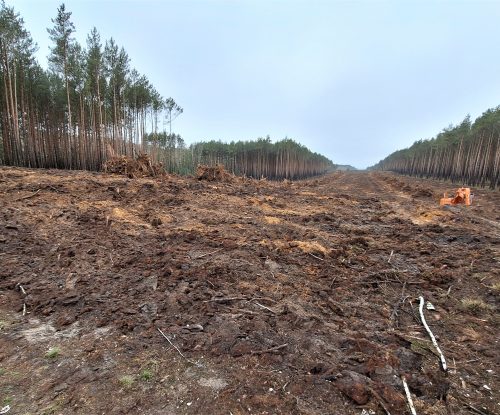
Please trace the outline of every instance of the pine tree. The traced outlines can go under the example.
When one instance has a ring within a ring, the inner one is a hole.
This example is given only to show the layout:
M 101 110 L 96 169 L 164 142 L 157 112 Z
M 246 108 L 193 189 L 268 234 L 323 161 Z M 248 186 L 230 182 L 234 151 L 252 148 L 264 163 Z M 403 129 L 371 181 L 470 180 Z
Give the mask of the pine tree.
M 67 12 L 64 3 L 58 8 L 56 18 L 51 20 L 54 25 L 53 28 L 47 29 L 51 39 L 54 43 L 49 58 L 49 62 L 54 73 L 62 75 L 65 83 L 67 103 L 68 124 L 66 150 L 67 161 L 70 169 L 72 166 L 71 162 L 72 132 L 72 117 L 69 78 L 69 56 L 74 46 L 74 39 L 72 35 L 75 31 L 75 26 L 70 20 L 72 12 Z

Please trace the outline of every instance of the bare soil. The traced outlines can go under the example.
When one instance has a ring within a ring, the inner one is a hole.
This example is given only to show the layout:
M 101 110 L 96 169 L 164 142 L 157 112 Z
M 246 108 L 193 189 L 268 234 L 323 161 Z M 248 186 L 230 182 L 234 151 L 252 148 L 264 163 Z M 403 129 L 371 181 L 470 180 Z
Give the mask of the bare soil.
M 408 178 L 385 173 L 344 172 L 299 182 L 275 182 L 240 179 L 220 182 L 170 176 L 132 179 L 99 173 L 0 168 L 0 407 L 10 404 L 12 414 L 409 414 L 401 378 L 406 377 L 418 414 L 500 414 L 498 325 L 500 240 L 500 193 L 476 188 L 473 207 L 438 208 L 441 192 L 455 188 L 449 184 Z M 450 367 L 445 373 L 418 315 L 419 295 L 436 308 L 424 312 Z

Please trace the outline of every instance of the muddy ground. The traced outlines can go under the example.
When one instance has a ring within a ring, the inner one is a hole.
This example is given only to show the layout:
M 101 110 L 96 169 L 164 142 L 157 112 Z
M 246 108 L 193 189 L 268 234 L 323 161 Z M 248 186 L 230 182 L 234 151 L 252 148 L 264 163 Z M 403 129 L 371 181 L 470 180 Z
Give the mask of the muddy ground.
M 283 183 L 237 179 L 222 183 L 175 177 L 134 179 L 96 173 L 0 168 L 0 408 L 9 405 L 13 414 L 409 414 L 401 379 L 406 378 L 418 414 L 500 414 L 498 305 L 500 292 L 500 193 L 475 188 L 474 206 L 442 209 L 437 204 L 441 192 L 455 188 L 449 184 L 408 178 L 385 173 L 336 173 L 313 180 Z M 436 309 L 423 311 L 449 365 L 446 373 L 440 368 L 439 359 L 419 318 L 419 298 L 422 294 Z

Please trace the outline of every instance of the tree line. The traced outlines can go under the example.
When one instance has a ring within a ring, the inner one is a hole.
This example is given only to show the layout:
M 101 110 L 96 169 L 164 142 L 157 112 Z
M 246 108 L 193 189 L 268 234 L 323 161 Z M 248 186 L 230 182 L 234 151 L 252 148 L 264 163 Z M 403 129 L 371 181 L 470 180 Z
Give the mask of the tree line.
M 172 98 L 164 99 L 146 77 L 131 67 L 129 56 L 123 47 L 119 47 L 112 38 L 103 42 L 97 29 L 93 28 L 87 37 L 85 46 L 80 45 L 74 38 L 75 26 L 71 20 L 71 14 L 63 3 L 57 10 L 56 16 L 47 30 L 52 42 L 47 70 L 43 69 L 34 57 L 37 47 L 19 14 L 2 0 L 0 4 L 0 160 L 4 164 L 31 167 L 99 170 L 106 159 L 114 155 L 133 155 L 143 150 L 144 136 L 149 131 L 158 131 L 162 118 L 171 127 L 173 119 L 184 111 Z M 151 142 L 149 146 L 153 150 L 158 146 Z
M 495 188 L 499 187 L 500 181 L 500 106 L 489 109 L 474 121 L 468 115 L 459 125 L 451 125 L 443 130 L 434 138 L 427 140 L 418 140 L 410 147 L 393 153 L 375 165 L 371 169 L 388 170 L 403 174 L 421 177 L 449 180 L 453 182 L 475 186 Z
M 0 164 L 30 167 L 100 170 L 107 158 L 124 155 L 133 157 L 141 153 L 148 153 L 153 160 L 162 162 L 167 171 L 182 174 L 193 173 L 198 164 L 223 164 L 229 172 L 253 177 L 284 178 L 300 178 L 323 173 L 332 167 L 330 160 L 287 138 L 272 144 L 270 138 L 224 143 L 217 141 L 195 143 L 187 148 L 181 136 L 172 132 L 172 122 L 184 111 L 173 98 L 164 99 L 147 78 L 132 68 L 127 52 L 111 38 L 103 42 L 97 29 L 93 28 L 88 35 L 84 47 L 75 40 L 75 26 L 64 4 L 59 7 L 48 31 L 52 44 L 48 58 L 48 69 L 42 68 L 35 58 L 37 47 L 19 14 L 0 0 Z
M 151 134 L 146 137 L 150 141 L 155 141 L 159 143 L 158 159 L 163 162 L 166 170 L 173 173 L 188 174 L 193 173 L 198 165 L 222 165 L 230 172 L 237 175 L 258 178 L 265 177 L 271 179 L 297 179 L 322 174 L 335 168 L 332 162 L 327 158 L 288 138 L 273 143 L 269 136 L 248 141 L 233 141 L 229 143 L 218 141 L 199 142 L 186 147 L 181 137 L 175 134 L 167 134 L 161 133 L 157 135 Z

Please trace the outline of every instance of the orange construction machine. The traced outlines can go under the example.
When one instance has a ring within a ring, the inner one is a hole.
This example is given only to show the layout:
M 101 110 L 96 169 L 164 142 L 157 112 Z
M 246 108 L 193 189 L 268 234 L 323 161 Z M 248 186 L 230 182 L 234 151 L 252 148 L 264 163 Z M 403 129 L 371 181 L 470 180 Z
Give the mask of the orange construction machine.
M 440 206 L 451 205 L 464 204 L 468 206 L 471 205 L 472 201 L 473 195 L 471 195 L 470 188 L 465 188 L 463 187 L 456 190 L 455 197 L 447 197 L 447 193 L 444 193 L 444 197 L 440 199 Z

